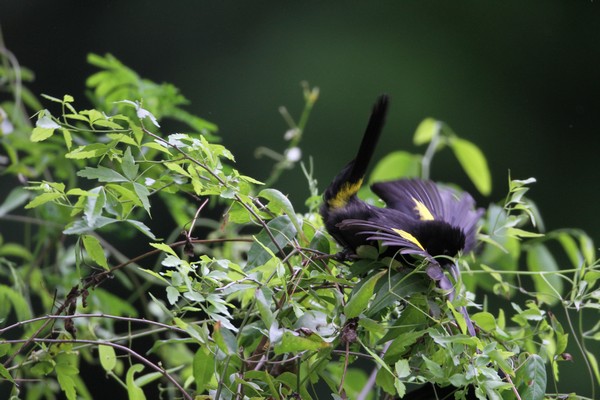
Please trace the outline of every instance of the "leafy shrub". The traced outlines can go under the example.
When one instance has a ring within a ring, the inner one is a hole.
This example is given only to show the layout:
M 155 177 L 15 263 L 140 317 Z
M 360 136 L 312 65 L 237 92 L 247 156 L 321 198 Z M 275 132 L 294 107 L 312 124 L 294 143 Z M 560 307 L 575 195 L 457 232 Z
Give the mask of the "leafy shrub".
M 305 109 L 298 124 L 285 112 L 290 126 L 288 148 L 275 165 L 266 185 L 235 170 L 233 154 L 218 142 L 217 126 L 184 110 L 186 100 L 175 86 L 147 81 L 111 56 L 90 55 L 89 62 L 100 69 L 86 80 L 92 107 L 83 110 L 72 96 L 43 96 L 46 110 L 22 84 L 33 76 L 6 51 L 1 83 L 11 96 L 0 104 L 2 172 L 11 189 L 3 191 L 0 208 L 3 238 L 0 242 L 0 363 L 1 390 L 13 399 L 53 399 L 62 391 L 68 399 L 93 398 L 88 371 L 99 366 L 132 400 L 153 396 L 190 399 L 294 398 L 311 399 L 330 393 L 335 398 L 370 399 L 399 396 L 425 382 L 456 389 L 455 398 L 464 398 L 470 386 L 477 398 L 569 398 L 558 389 L 560 365 L 572 358 L 566 351 L 568 338 L 577 342 L 594 386 L 600 380 L 596 357 L 586 349 L 586 341 L 600 339 L 600 323 L 587 332 L 575 330 L 569 318 L 567 330 L 549 309 L 552 305 L 577 314 L 580 321 L 592 311 L 597 317 L 599 265 L 591 239 L 576 228 L 543 233 L 533 231 L 541 222 L 536 207 L 524 196 L 534 179 L 509 180 L 507 198 L 487 207 L 476 251 L 457 260 L 463 274 L 455 283 L 457 295 L 451 302 L 419 266 L 409 270 L 390 258 L 379 260 L 377 248 L 361 248 L 360 258 L 348 263 L 334 256 L 340 249 L 324 230 L 318 212 L 320 193 L 310 171 L 303 165 L 311 195 L 302 212 L 275 188 L 278 176 L 298 163 L 297 149 L 319 90 L 304 86 Z M 492 189 L 486 160 L 476 145 L 456 135 L 445 123 L 428 118 L 415 130 L 414 143 L 428 146 L 423 156 L 394 151 L 375 166 L 370 182 L 413 176 L 428 177 L 434 154 L 449 147 L 477 189 L 486 196 Z M 469 335 L 461 308 L 466 306 L 477 328 L 476 336 Z M 571 265 L 561 269 L 553 254 L 562 249 Z M 175 121 L 188 133 L 169 133 L 160 128 Z M 32 127 L 26 110 L 38 110 Z M 378 202 L 366 187 L 360 196 Z M 20 241 L 3 241 L 21 235 Z

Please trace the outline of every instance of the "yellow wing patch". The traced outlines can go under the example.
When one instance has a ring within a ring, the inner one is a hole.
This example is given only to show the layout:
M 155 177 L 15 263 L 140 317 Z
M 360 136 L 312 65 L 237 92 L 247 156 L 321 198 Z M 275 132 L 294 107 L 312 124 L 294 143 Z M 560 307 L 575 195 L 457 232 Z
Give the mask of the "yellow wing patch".
M 342 208 L 346 205 L 350 198 L 358 192 L 362 185 L 363 180 L 362 178 L 356 182 L 345 182 L 341 187 L 337 194 L 332 198 L 328 202 L 329 206 L 334 209 L 338 208 Z
M 395 229 L 393 227 L 393 231 L 403 238 L 415 244 L 420 248 L 425 251 L 424 247 L 422 246 L 418 240 L 418 239 L 408 232 L 404 231 L 405 230 Z
M 415 205 L 414 210 L 418 213 L 421 220 L 434 220 L 434 218 L 430 210 L 421 202 L 413 197 L 412 199 L 415 203 Z

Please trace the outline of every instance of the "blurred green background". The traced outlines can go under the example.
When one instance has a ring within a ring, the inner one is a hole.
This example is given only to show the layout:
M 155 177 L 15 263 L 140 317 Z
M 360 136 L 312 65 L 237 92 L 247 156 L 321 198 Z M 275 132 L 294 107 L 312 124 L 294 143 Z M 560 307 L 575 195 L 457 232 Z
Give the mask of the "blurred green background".
M 393 150 L 423 151 L 412 146 L 412 135 L 419 122 L 428 115 L 445 121 L 461 136 L 481 146 L 492 168 L 494 186 L 491 198 L 476 197 L 482 207 L 506 195 L 509 168 L 513 178 L 538 178 L 530 194 L 539 206 L 547 228 L 575 227 L 585 229 L 596 242 L 600 241 L 598 208 L 600 124 L 600 4 L 592 1 L 397 1 L 329 2 L 155 1 L 92 1 L 1 0 L 0 22 L 6 44 L 22 63 L 37 73 L 33 91 L 58 96 L 68 93 L 84 103 L 85 77 L 94 71 L 85 61 L 87 52 L 111 53 L 146 78 L 176 84 L 191 102 L 189 110 L 219 125 L 223 143 L 232 150 L 242 173 L 264 180 L 273 164 L 267 159 L 255 159 L 254 151 L 260 144 L 283 151 L 286 125 L 277 110 L 283 104 L 298 118 L 303 104 L 299 82 L 304 80 L 322 89 L 301 145 L 305 161 L 311 155 L 321 191 L 337 171 L 354 155 L 374 99 L 384 91 L 392 96 L 391 112 L 376 159 Z M 448 151 L 435 158 L 431 175 L 436 180 L 456 182 L 473 193 L 474 189 Z M 275 187 L 290 195 L 300 212 L 309 190 L 300 170 L 286 172 Z M 580 389 L 576 380 L 563 390 Z

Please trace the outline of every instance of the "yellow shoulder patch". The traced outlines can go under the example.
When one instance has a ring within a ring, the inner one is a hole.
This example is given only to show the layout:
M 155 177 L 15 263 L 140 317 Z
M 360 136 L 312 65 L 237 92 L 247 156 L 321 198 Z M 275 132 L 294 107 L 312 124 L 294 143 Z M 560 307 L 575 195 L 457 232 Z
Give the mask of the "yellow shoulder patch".
M 403 238 L 415 244 L 420 248 L 425 251 L 424 247 L 422 246 L 418 240 L 418 239 L 408 232 L 404 231 L 405 230 L 395 229 L 393 227 L 393 231 Z
M 415 203 L 415 205 L 414 210 L 418 213 L 421 220 L 434 220 L 434 218 L 430 210 L 421 202 L 413 197 L 412 199 Z
M 337 194 L 332 198 L 328 201 L 328 205 L 332 208 L 336 209 L 338 208 L 342 208 L 346 205 L 350 198 L 358 192 L 362 185 L 363 180 L 362 178 L 356 182 L 345 182 L 341 187 Z

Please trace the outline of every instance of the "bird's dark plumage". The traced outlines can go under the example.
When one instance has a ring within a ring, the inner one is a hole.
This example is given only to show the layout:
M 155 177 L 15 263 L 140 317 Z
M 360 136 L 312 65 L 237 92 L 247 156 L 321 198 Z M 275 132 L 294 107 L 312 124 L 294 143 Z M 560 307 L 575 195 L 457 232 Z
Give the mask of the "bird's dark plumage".
M 385 209 L 370 205 L 359 199 L 356 195 L 361 185 L 384 124 L 388 106 L 388 96 L 382 95 L 376 102 L 356 157 L 341 170 L 324 193 L 324 202 L 321 211 L 327 231 L 347 250 L 353 252 L 361 245 L 368 244 L 378 241 L 388 247 L 386 255 L 403 254 L 411 254 L 421 256 L 435 263 L 445 264 L 445 260 L 455 256 L 461 251 L 467 252 L 474 247 L 477 224 L 482 212 L 476 209 L 472 197 L 466 193 L 462 194 L 427 180 L 409 179 L 377 183 L 370 187 L 386 204 Z
M 371 186 L 373 192 L 387 204 L 384 209 L 365 203 L 357 197 L 369 163 L 384 125 L 388 104 L 388 96 L 379 97 L 374 107 L 356 157 L 342 169 L 325 191 L 323 204 L 320 210 L 327 230 L 346 251 L 354 253 L 359 246 L 378 242 L 387 247 L 384 256 L 401 257 L 403 262 L 414 258 L 426 260 L 426 272 L 442 289 L 446 290 L 450 299 L 454 297 L 453 286 L 445 271 L 449 271 L 455 280 L 458 276 L 458 269 L 452 258 L 461 252 L 467 252 L 474 248 L 477 228 L 483 210 L 476 210 L 473 198 L 468 193 L 462 193 L 427 180 L 408 179 L 377 183 Z M 452 388 L 439 388 L 429 385 L 409 394 L 407 398 L 435 398 L 439 395 L 452 396 Z M 469 333 L 474 336 L 475 331 L 464 306 L 459 309 L 465 317 Z

